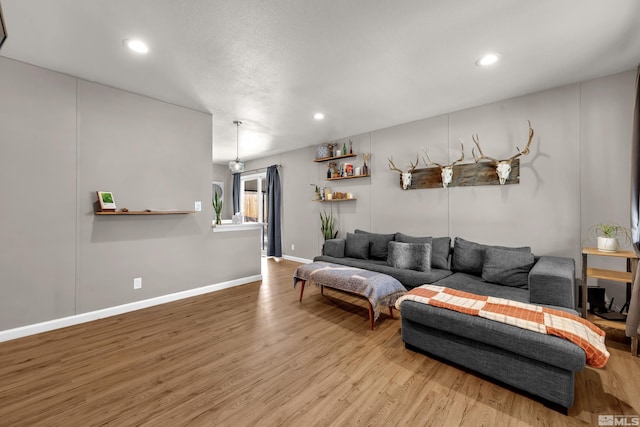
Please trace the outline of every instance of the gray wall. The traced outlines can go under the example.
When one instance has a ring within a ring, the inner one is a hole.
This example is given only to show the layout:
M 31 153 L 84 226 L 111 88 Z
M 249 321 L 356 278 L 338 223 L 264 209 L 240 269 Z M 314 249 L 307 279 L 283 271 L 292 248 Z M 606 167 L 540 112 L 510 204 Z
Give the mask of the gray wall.
M 536 254 L 567 256 L 575 259 L 580 272 L 580 250 L 586 230 L 595 223 L 609 221 L 629 226 L 629 179 L 635 70 L 582 83 L 549 90 L 351 137 L 355 153 L 372 152 L 371 178 L 325 182 L 326 163 L 314 164 L 315 146 L 252 162 L 250 169 L 276 163 L 283 164 L 284 215 L 283 250 L 286 255 L 310 259 L 320 253 L 323 240 L 319 231 L 318 211 L 333 209 L 341 236 L 357 227 L 383 233 L 401 231 L 409 234 L 459 237 L 482 242 L 509 245 L 530 245 Z M 398 173 L 388 170 L 387 159 L 392 156 L 397 167 L 405 168 L 427 146 L 433 161 L 447 164 L 459 156 L 458 138 L 464 139 L 466 162 L 471 162 L 472 134 L 478 133 L 485 153 L 498 158 L 506 158 L 515 153 L 515 145 L 523 148 L 528 138 L 527 120 L 531 120 L 535 132 L 531 153 L 521 158 L 521 184 L 509 186 L 460 187 L 448 189 L 427 189 L 403 191 L 399 185 Z M 334 191 L 353 192 L 358 201 L 327 204 L 314 203 L 312 183 L 328 184 Z M 624 299 L 624 284 L 601 283 L 620 304 Z M 594 264 L 624 269 L 624 263 L 598 260 Z M 362 165 L 360 155 L 354 163 Z M 337 141 L 342 145 L 347 138 Z
M 212 233 L 211 181 L 214 177 L 211 165 L 211 115 L 198 112 L 60 74 L 0 57 L 0 192 L 1 196 L 0 249 L 0 330 L 7 329 L 259 274 L 260 260 L 257 232 Z M 186 215 L 105 217 L 92 214 L 96 190 L 113 191 L 118 207 L 137 211 L 151 208 L 192 210 L 195 200 L 202 201 L 203 212 Z M 133 277 L 143 277 L 143 289 L 133 291 Z

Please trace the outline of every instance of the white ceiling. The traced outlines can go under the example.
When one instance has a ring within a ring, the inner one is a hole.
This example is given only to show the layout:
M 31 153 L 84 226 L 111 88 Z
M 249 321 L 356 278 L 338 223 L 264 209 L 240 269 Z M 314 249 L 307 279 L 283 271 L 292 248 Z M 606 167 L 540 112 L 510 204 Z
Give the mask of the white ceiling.
M 233 120 L 246 122 L 240 129 L 240 159 L 247 160 L 554 87 L 635 68 L 640 60 L 640 1 L 627 0 L 395 0 L 1 0 L 8 36 L 0 55 L 213 114 L 214 162 L 226 162 L 236 157 L 236 130 Z M 123 38 L 141 37 L 151 46 L 147 56 L 136 55 L 123 47 Z M 477 68 L 473 62 L 488 50 L 501 53 L 502 61 L 490 69 Z M 317 110 L 325 113 L 326 119 L 320 123 L 311 117 Z

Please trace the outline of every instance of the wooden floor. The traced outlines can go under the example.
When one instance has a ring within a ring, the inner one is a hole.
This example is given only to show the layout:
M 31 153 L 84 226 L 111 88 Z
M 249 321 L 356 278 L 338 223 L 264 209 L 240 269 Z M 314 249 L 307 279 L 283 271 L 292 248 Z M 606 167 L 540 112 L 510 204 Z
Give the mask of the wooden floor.
M 391 319 L 383 312 L 373 331 L 369 329 L 366 301 L 326 289 L 324 298 L 315 286 L 307 286 L 302 303 L 298 302 L 298 290 L 292 288 L 292 274 L 298 263 L 270 260 L 263 260 L 263 281 L 93 322 L 0 344 L 0 426 L 91 426 L 95 425 L 200 426 L 291 426 L 332 425 L 488 426 L 529 425 L 551 426 L 598 425 L 598 415 L 640 415 L 640 358 L 633 358 L 624 343 L 610 342 L 611 359 L 605 369 L 586 369 L 576 376 L 576 401 L 566 417 L 532 399 L 451 366 L 405 349 L 400 336 L 400 319 Z

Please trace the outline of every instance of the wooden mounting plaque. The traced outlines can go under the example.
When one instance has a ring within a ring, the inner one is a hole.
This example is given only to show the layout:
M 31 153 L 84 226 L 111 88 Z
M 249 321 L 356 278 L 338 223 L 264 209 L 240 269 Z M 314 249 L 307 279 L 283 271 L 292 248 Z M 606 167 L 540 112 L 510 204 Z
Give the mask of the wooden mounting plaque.
M 452 181 L 447 187 L 479 186 L 482 185 L 500 185 L 495 166 L 488 162 L 481 162 L 479 163 L 471 163 L 456 165 L 453 168 L 453 176 Z M 436 167 L 429 168 L 417 169 L 412 173 L 411 185 L 406 189 L 443 188 L 440 168 Z M 514 159 L 511 164 L 512 169 L 509 178 L 504 185 L 519 184 L 520 164 L 519 159 Z M 402 188 L 402 181 L 399 177 L 399 183 Z

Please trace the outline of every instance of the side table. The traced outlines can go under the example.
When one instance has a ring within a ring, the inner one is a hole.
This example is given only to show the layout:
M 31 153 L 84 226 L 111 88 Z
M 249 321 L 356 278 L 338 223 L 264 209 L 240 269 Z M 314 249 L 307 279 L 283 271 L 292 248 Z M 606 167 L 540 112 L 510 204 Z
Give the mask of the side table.
M 625 306 L 629 303 L 631 296 L 631 288 L 638 266 L 638 257 L 634 251 L 605 252 L 592 247 L 582 247 L 582 281 L 581 285 L 582 291 L 581 307 L 582 311 L 582 317 L 587 319 L 587 297 L 588 293 L 587 278 L 601 279 L 619 282 L 626 284 L 626 297 Z M 588 255 L 595 256 L 625 258 L 627 264 L 626 271 L 592 268 L 588 268 Z M 590 316 L 590 320 L 594 323 L 603 326 L 619 330 L 625 330 L 625 322 L 617 322 Z M 635 356 L 638 354 L 638 335 L 631 337 L 631 353 Z

